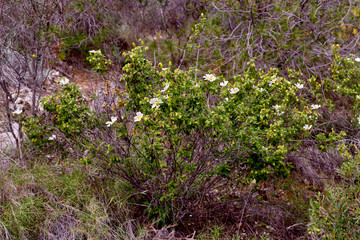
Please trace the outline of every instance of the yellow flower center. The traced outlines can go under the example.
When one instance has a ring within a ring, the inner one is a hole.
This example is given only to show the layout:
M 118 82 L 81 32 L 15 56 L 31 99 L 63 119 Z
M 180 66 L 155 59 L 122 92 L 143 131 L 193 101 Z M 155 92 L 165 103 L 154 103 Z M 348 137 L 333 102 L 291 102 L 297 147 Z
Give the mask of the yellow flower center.
M 140 116 L 137 117 L 138 121 L 140 121 L 142 117 Z

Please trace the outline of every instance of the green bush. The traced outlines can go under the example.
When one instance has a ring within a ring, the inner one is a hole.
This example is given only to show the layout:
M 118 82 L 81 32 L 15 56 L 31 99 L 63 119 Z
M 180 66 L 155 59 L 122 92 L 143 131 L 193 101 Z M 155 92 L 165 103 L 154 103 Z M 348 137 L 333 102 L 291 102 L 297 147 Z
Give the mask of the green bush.
M 105 58 L 105 57 L 100 50 L 94 51 L 96 50 L 92 50 L 88 53 L 91 55 L 86 58 L 92 66 L 92 69 L 96 71 L 101 75 L 103 75 L 109 70 L 111 65 L 111 61 Z
M 113 95 L 99 112 L 91 112 L 74 84 L 66 84 L 59 93 L 42 100 L 47 118 L 51 119 L 49 129 L 57 132 L 56 145 L 67 146 L 74 155 L 79 156 L 84 163 L 104 161 L 132 186 L 133 190 L 142 192 L 143 198 L 139 200 L 148 205 L 148 216 L 160 217 L 164 222 L 180 220 L 193 207 L 197 206 L 202 196 L 210 192 L 221 178 L 230 176 L 232 172 L 241 167 L 251 178 L 264 179 L 271 175 L 288 176 L 291 166 L 284 161 L 288 151 L 294 151 L 300 146 L 302 138 L 310 136 L 310 131 L 315 128 L 319 105 L 310 105 L 308 100 L 303 97 L 303 92 L 309 92 L 309 84 L 300 82 L 298 73 L 289 71 L 289 80 L 279 76 L 276 68 L 266 72 L 256 69 L 253 61 L 249 62 L 247 71 L 243 74 L 227 80 L 220 76 L 207 74 L 199 80 L 192 71 L 185 71 L 178 69 L 162 68 L 162 64 L 155 66 L 144 57 L 144 47 L 140 46 L 123 55 L 128 60 L 123 69 L 124 91 L 117 89 L 105 92 L 107 96 Z M 27 132 L 40 130 L 35 125 L 43 125 L 44 117 L 28 121 Z M 104 63 L 103 59 L 91 58 L 93 66 L 100 66 Z M 40 143 L 39 134 L 31 134 L 32 141 Z
M 43 153 L 51 153 L 51 151 L 60 151 L 62 157 L 66 157 L 68 153 L 76 150 L 79 152 L 83 152 L 89 144 L 89 140 L 85 136 L 87 131 L 94 129 L 97 120 L 93 118 L 92 114 L 88 108 L 86 100 L 83 98 L 82 94 L 74 83 L 68 84 L 68 79 L 64 78 L 58 82 L 63 86 L 59 92 L 48 97 L 43 98 L 40 103 L 46 112 L 37 116 L 29 116 L 24 123 L 24 131 L 32 144 L 34 146 Z

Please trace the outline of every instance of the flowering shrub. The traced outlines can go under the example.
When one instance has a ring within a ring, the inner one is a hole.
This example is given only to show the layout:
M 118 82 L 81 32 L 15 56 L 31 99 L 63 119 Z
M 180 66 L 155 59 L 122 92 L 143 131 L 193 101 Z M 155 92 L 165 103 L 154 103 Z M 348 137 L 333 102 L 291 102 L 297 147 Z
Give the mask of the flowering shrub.
M 43 98 L 41 102 L 44 106 L 44 110 L 52 115 L 51 120 L 56 128 L 58 129 L 67 136 L 75 135 L 83 132 L 85 127 L 89 126 L 88 117 L 88 111 L 85 100 L 80 92 L 73 82 L 72 84 L 68 84 L 57 94 L 51 96 L 47 98 Z
M 293 141 L 307 135 L 318 114 L 317 110 L 321 105 L 309 106 L 305 99 L 300 96 L 299 82 L 293 82 L 277 76 L 277 70 L 272 70 L 265 75 L 256 70 L 253 62 L 249 62 L 249 67 L 244 76 L 236 76 L 233 80 L 225 81 L 219 76 L 217 82 L 214 74 L 206 74 L 203 82 L 195 83 L 190 72 L 184 72 L 177 69 L 173 72 L 168 69 L 158 71 L 145 60 L 141 67 L 141 48 L 139 47 L 126 55 L 130 63 L 124 67 L 126 73 L 124 78 L 132 79 L 126 83 L 132 99 L 129 104 L 147 115 L 146 119 L 151 119 L 151 125 L 147 126 L 147 130 L 156 128 L 160 133 L 168 131 L 177 135 L 187 133 L 191 135 L 200 129 L 216 135 L 217 140 L 221 149 L 215 151 L 233 159 L 234 149 L 241 148 L 241 154 L 237 154 L 235 162 L 246 163 L 255 177 L 265 177 L 270 174 L 288 175 L 290 167 L 283 161 L 288 151 L 296 149 L 300 142 Z M 164 89 L 156 93 L 151 85 L 139 80 L 147 73 L 154 78 Z M 140 88 L 145 89 L 142 94 L 137 92 Z M 132 73 L 138 73 L 137 77 Z M 140 82 L 141 88 L 137 87 Z M 196 87 L 199 83 L 201 87 Z M 151 108 L 156 108 L 154 112 Z
M 229 80 L 211 73 L 204 74 L 203 78 L 195 82 L 194 72 L 177 69 L 163 68 L 161 63 L 156 67 L 144 57 L 144 48 L 140 46 L 125 54 L 127 63 L 123 69 L 124 73 L 122 78 L 125 82 L 125 89 L 116 89 L 107 93 L 113 101 L 107 102 L 105 107 L 93 113 L 89 110 L 79 91 L 74 84 L 66 84 L 59 93 L 42 100 L 47 117 L 29 120 L 28 132 L 37 131 L 36 125 L 42 125 L 45 118 L 52 120 L 46 136 L 30 134 L 32 140 L 41 138 L 45 142 L 66 145 L 72 149 L 71 153 L 80 155 L 83 163 L 103 161 L 131 185 L 133 190 L 141 192 L 143 197 L 141 201 L 148 206 L 148 216 L 160 217 L 163 222 L 179 220 L 194 207 L 201 205 L 205 195 L 215 188 L 221 179 L 230 177 L 235 170 L 240 168 L 252 178 L 262 179 L 272 175 L 281 176 L 288 175 L 291 167 L 285 160 L 288 151 L 295 151 L 300 145 L 303 138 L 309 136 L 311 131 L 316 128 L 316 118 L 320 105 L 310 105 L 308 100 L 303 97 L 304 93 L 310 94 L 307 88 L 309 84 L 301 82 L 295 72 L 289 71 L 289 80 L 279 76 L 278 70 L 272 69 L 267 73 L 257 70 L 253 61 L 249 62 L 247 71 L 242 75 L 235 76 Z
M 106 73 L 110 68 L 111 64 L 111 62 L 110 60 L 105 58 L 106 57 L 102 54 L 101 50 L 93 50 L 89 51 L 89 53 L 90 55 L 86 58 L 92 66 L 92 68 L 100 74 L 102 75 Z
M 311 107 L 307 100 L 303 96 L 306 90 L 299 87 L 300 81 L 290 71 L 290 80 L 278 76 L 277 70 L 273 69 L 264 74 L 256 70 L 254 62 L 251 61 L 246 72 L 243 76 L 235 76 L 229 85 L 230 91 L 223 90 L 220 95 L 221 98 L 229 98 L 229 101 L 224 101 L 218 108 L 225 115 L 228 120 L 229 131 L 226 142 L 230 144 L 226 151 L 231 152 L 240 147 L 242 152 L 240 162 L 246 162 L 252 174 L 257 178 L 262 178 L 266 177 L 270 174 L 276 174 L 281 176 L 285 176 L 289 173 L 290 165 L 284 162 L 284 160 L 288 151 L 295 151 L 300 145 L 300 140 L 309 135 L 311 129 L 316 121 L 315 119 L 319 114 L 317 110 Z
M 81 135 L 83 135 L 85 131 L 93 127 L 95 120 L 91 118 L 90 112 L 86 104 L 87 104 L 80 91 L 74 83 L 66 83 L 60 82 L 59 84 L 64 86 L 59 93 L 52 95 L 41 100 L 45 112 L 37 117 L 33 116 L 28 117 L 28 118 L 24 125 L 25 131 L 31 142 L 33 142 L 37 147 L 43 151 L 47 151 L 49 149 L 62 149 L 67 153 L 65 146 L 67 142 L 73 140 L 83 149 L 81 145 Z M 60 141 L 59 135 L 68 140 Z

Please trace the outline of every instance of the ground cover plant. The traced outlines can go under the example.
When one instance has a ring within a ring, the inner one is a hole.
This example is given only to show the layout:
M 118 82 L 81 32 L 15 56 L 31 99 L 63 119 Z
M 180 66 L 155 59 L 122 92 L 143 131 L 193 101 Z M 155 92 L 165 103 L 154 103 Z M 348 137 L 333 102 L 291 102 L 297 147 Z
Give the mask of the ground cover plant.
M 345 149 L 344 155 L 346 153 L 347 160 L 338 171 L 343 181 L 339 185 L 328 188 L 323 195 L 318 195 L 317 199 L 311 202 L 311 209 L 309 230 L 313 239 L 354 239 L 359 238 L 360 234 L 358 213 L 359 209 L 359 200 L 357 197 L 359 193 L 359 185 L 358 181 L 359 175 L 359 158 L 357 154 L 353 159 Z

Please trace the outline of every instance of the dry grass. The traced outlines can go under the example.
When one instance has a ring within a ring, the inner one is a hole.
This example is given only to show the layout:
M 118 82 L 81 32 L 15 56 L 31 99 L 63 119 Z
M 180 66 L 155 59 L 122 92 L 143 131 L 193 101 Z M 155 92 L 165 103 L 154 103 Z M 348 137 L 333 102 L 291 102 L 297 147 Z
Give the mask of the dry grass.
M 131 232 L 127 233 L 130 228 L 127 224 L 129 211 L 124 201 L 124 196 L 118 181 L 106 181 L 99 176 L 102 174 L 93 169 L 81 169 L 81 166 L 75 165 L 68 162 L 47 164 L 43 162 L 34 163 L 24 169 L 12 164 L 8 170 L 0 170 L 0 206 L 1 212 L 0 235 L 2 239 L 127 239 L 136 239 L 130 236 L 136 236 L 137 230 L 133 227 Z M 98 185 L 91 183 L 89 174 L 97 176 Z M 106 192 L 106 197 L 99 194 Z
M 299 151 L 290 155 L 289 158 L 298 173 L 301 174 L 303 181 L 311 183 L 314 187 L 321 190 L 324 189 L 326 182 L 333 180 L 337 178 L 337 174 L 336 170 L 340 168 L 343 161 L 338 151 L 330 149 L 329 148 L 326 152 L 322 152 L 315 148 L 311 147 L 307 147 L 299 150 Z

